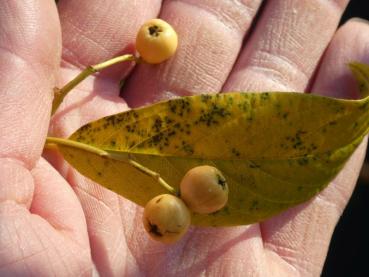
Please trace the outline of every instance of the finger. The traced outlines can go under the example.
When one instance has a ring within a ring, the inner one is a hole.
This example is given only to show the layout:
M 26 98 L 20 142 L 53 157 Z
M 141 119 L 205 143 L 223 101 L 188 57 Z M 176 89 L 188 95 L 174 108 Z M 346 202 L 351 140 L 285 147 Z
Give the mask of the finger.
M 118 55 L 132 53 L 134 52 L 134 44 L 136 33 L 142 23 L 146 20 L 157 16 L 161 5 L 161 0 L 146 0 L 142 1 L 116 0 L 101 1 L 97 0 L 82 0 L 78 1 L 70 0 L 60 0 L 58 6 L 62 26 L 63 40 L 63 66 L 69 68 L 83 68 L 87 66 L 99 63 Z M 107 70 L 101 75 L 110 77 L 117 85 L 123 73 L 128 71 L 132 64 L 129 65 L 125 64 L 114 66 L 111 70 Z
M 290 210 L 280 216 L 267 221 L 261 225 L 265 247 L 275 252 L 305 275 L 319 275 L 323 265 L 333 230 L 343 210 L 346 205 L 356 183 L 364 157 L 366 143 L 362 143 L 352 156 L 344 168 L 327 188 L 313 200 L 296 208 Z M 349 73 L 347 65 L 350 61 L 357 61 L 369 64 L 369 54 L 367 50 L 369 45 L 369 25 L 351 21 L 343 26 L 337 33 L 331 43 L 324 57 L 312 90 L 326 96 L 335 97 L 351 98 L 357 90 L 353 85 L 353 78 Z
M 312 91 L 320 95 L 331 97 L 351 99 L 358 99 L 360 95 L 357 84 L 348 66 L 349 63 L 355 61 L 360 61 L 363 63 L 369 64 L 368 42 L 368 34 L 369 22 L 361 19 L 352 19 L 343 26 L 336 35 L 330 47 L 331 50 L 326 53 L 324 57 L 324 63 L 320 66 L 316 80 L 313 85 Z M 340 62 L 336 63 L 338 59 Z M 340 80 L 338 83 L 336 79 Z
M 58 18 L 54 1 L 9 1 L 0 1 L 0 122 L 0 140 L 2 144 L 0 151 L 0 157 L 9 157 L 21 160 L 30 169 L 40 156 L 47 130 L 51 106 L 52 94 L 56 69 L 59 65 L 60 41 L 60 34 Z
M 335 31 L 344 8 L 348 1 L 344 0 L 325 1 L 295 0 L 278 0 L 274 1 L 267 1 L 266 5 L 251 37 L 247 42 L 228 80 L 222 91 L 263 91 L 271 90 L 288 91 L 304 91 L 308 85 L 314 71 L 326 47 Z
M 165 1 L 161 11 L 160 17 L 172 24 L 179 36 L 179 46 L 175 56 L 163 64 L 152 66 L 145 64 L 139 65 L 127 83 L 123 95 L 130 106 L 137 106 L 177 96 L 210 92 L 218 92 L 221 88 L 229 73 L 236 59 L 244 37 L 256 13 L 261 2 L 260 0 L 242 1 L 234 1 L 183 0 L 179 1 Z

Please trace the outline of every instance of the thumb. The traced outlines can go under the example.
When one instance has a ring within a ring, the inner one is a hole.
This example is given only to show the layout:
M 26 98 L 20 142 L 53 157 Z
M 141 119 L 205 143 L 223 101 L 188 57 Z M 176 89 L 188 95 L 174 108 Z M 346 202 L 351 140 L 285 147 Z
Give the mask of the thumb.
M 40 156 L 48 127 L 49 121 L 52 97 L 52 90 L 57 69 L 59 65 L 61 46 L 61 36 L 60 27 L 55 1 L 29 0 L 22 1 L 4 0 L 0 2 L 0 128 L 0 140 L 2 144 L 0 151 L 0 157 L 13 158 L 19 160 L 28 168 L 32 168 Z

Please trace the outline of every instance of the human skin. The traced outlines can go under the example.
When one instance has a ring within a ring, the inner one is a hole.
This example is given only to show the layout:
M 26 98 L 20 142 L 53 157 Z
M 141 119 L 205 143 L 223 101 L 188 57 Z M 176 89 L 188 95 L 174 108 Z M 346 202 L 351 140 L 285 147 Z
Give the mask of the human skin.
M 51 276 L 87 276 L 97 272 L 104 276 L 320 276 L 333 230 L 354 188 L 363 160 L 366 144 L 362 143 L 340 173 L 326 189 L 311 200 L 259 224 L 229 228 L 192 228 L 179 243 L 168 246 L 150 240 L 142 225 L 142 208 L 86 179 L 71 168 L 55 153 L 43 153 L 49 162 L 41 156 L 46 135 L 66 137 L 86 122 L 135 107 L 179 95 L 226 91 L 311 91 L 331 97 L 356 98 L 358 91 L 346 65 L 350 61 L 369 63 L 369 25 L 361 21 L 350 21 L 337 31 L 337 25 L 348 0 L 280 0 L 266 1 L 263 12 L 255 18 L 261 0 L 228 1 L 192 0 L 170 1 L 148 0 L 137 1 L 123 0 L 61 0 L 57 9 L 53 1 L 37 0 L 1 0 L 0 5 L 0 212 L 0 276 Z M 134 51 L 135 32 L 144 21 L 158 16 L 170 22 L 179 34 L 179 47 L 175 57 L 158 66 L 139 64 L 132 72 L 133 64 L 119 65 L 89 78 L 68 95 L 54 117 L 50 119 L 53 86 L 64 84 L 86 66 L 100 62 L 119 54 Z M 118 85 L 120 78 L 130 76 L 120 97 Z M 248 32 L 251 22 L 255 23 L 252 33 Z

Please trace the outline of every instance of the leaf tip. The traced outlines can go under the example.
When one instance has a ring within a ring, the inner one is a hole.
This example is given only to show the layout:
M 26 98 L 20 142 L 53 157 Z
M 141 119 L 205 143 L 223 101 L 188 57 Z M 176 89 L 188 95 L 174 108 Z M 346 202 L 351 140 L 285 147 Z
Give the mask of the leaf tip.
M 369 65 L 358 62 L 350 62 L 348 65 L 357 82 L 360 93 L 363 98 L 364 98 L 369 96 Z

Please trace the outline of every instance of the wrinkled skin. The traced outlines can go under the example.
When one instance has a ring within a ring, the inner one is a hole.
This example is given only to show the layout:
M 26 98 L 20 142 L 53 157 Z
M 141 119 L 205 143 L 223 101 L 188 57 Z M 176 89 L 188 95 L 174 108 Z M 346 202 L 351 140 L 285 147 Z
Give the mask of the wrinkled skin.
M 0 275 L 72 276 L 98 274 L 105 276 L 320 276 L 333 230 L 354 188 L 362 163 L 365 147 L 365 141 L 358 149 L 342 171 L 326 189 L 312 200 L 259 224 L 234 228 L 192 228 L 181 242 L 168 247 L 152 241 L 146 235 L 141 221 L 142 209 L 115 194 L 86 179 L 67 166 L 55 153 L 50 152 L 41 157 L 44 141 L 47 134 L 66 137 L 86 122 L 133 107 L 176 96 L 212 91 L 311 91 L 334 97 L 357 98 L 357 88 L 345 64 L 353 60 L 369 63 L 369 25 L 356 20 L 348 22 L 337 31 L 337 25 L 348 0 L 319 1 L 315 0 L 280 0 L 266 1 L 262 13 L 255 17 L 262 0 L 225 1 L 195 0 L 166 1 L 152 0 L 133 1 L 127 0 L 60 0 L 58 9 L 52 0 L 1 0 L 0 5 L 0 158 Z M 159 66 L 139 65 L 132 71 L 133 64 L 120 65 L 89 78 L 68 96 L 54 117 L 50 119 L 52 88 L 69 80 L 87 65 L 100 62 L 118 54 L 132 52 L 136 29 L 147 19 L 159 16 L 160 11 L 160 17 L 172 23 L 178 32 L 180 43 L 177 55 L 169 61 Z M 130 76 L 120 96 L 117 84 L 124 76 Z M 252 21 L 254 29 L 249 33 Z

